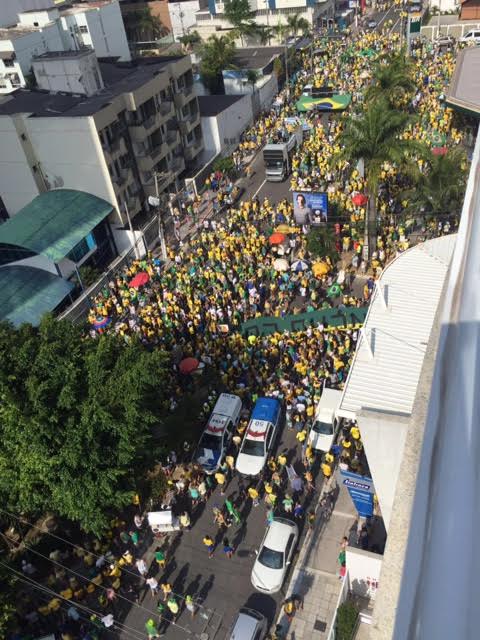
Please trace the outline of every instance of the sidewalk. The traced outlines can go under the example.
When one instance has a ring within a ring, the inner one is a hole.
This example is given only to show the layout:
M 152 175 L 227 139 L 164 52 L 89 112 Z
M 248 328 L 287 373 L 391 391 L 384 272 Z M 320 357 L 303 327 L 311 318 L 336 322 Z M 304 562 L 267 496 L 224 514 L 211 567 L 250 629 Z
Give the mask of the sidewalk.
M 283 637 L 298 640 L 323 640 L 328 638 L 331 624 L 343 583 L 338 577 L 339 566 L 337 561 L 343 536 L 350 538 L 357 528 L 357 514 L 347 490 L 341 482 L 338 470 L 334 477 L 339 490 L 333 513 L 327 521 L 319 516 L 312 532 L 308 533 L 300 553 L 286 594 L 286 598 L 296 594 L 303 598 L 303 609 L 297 611 L 290 625 L 282 609 L 278 621 L 283 627 Z

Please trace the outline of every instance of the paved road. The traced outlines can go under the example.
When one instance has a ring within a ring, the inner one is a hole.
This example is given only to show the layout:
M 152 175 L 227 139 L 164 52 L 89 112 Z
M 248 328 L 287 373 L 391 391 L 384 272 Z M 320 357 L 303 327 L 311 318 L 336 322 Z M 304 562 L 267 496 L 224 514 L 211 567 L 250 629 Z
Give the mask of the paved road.
M 215 536 L 217 529 L 213 523 L 212 508 L 217 505 L 222 505 L 225 497 L 238 495 L 238 476 L 234 475 L 223 497 L 217 488 L 206 504 L 202 504 L 192 516 L 192 530 L 176 534 L 168 564 L 164 572 L 152 571 L 160 582 L 167 580 L 173 585 L 173 591 L 179 594 L 195 594 L 200 609 L 193 619 L 185 609 L 179 617 L 176 625 L 165 625 L 166 636 L 173 640 L 189 637 L 213 638 L 224 639 L 240 607 L 248 606 L 263 612 L 272 624 L 284 596 L 284 590 L 272 596 L 257 593 L 250 584 L 250 575 L 255 559 L 255 552 L 261 541 L 266 525 L 266 508 L 263 502 L 254 509 L 249 499 L 241 507 L 242 525 L 233 525 L 226 534 L 236 550 L 232 560 L 226 557 L 222 549 L 222 536 L 217 536 L 216 541 L 219 546 L 210 560 L 201 539 L 207 534 Z M 295 433 L 284 428 L 280 430 L 275 449 L 276 456 L 280 451 L 286 451 L 289 463 L 293 463 L 298 472 L 302 473 L 300 445 L 295 438 Z M 141 602 L 141 607 L 132 607 L 124 623 L 130 628 L 142 630 L 150 612 L 155 614 L 158 597 L 152 598 L 148 592 Z M 129 636 L 127 631 L 119 637 L 127 640 Z M 283 585 L 286 590 L 288 578 Z M 321 486 L 317 486 L 316 496 Z M 305 506 L 310 505 L 311 497 Z M 323 481 L 318 478 L 317 485 Z

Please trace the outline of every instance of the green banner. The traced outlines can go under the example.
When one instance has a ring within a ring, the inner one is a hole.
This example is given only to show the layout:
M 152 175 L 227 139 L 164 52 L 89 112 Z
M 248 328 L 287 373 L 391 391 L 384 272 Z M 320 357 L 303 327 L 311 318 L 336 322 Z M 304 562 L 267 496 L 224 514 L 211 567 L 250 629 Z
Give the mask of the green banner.
M 276 332 L 283 333 L 284 331 L 295 332 L 302 331 L 311 326 L 322 324 L 326 327 L 344 327 L 358 325 L 362 325 L 365 319 L 368 307 L 345 307 L 344 309 L 334 308 L 323 309 L 295 315 L 290 315 L 283 317 L 264 317 L 250 320 L 242 324 L 240 330 L 243 335 L 268 335 Z

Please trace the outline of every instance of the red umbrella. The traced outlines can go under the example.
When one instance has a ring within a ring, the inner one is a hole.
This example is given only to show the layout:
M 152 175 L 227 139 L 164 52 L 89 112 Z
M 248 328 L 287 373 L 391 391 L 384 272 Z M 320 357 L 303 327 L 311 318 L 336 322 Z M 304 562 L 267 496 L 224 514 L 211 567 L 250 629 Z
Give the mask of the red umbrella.
M 180 362 L 179 369 L 181 373 L 186 375 L 194 372 L 198 368 L 200 363 L 198 359 L 191 357 L 189 357 L 184 359 Z
M 366 204 L 368 200 L 367 196 L 361 193 L 357 193 L 352 197 L 352 201 L 355 206 L 362 206 Z
M 446 154 L 447 152 L 447 147 L 443 146 L 438 146 L 440 147 L 434 147 L 432 150 L 432 154 L 436 156 L 442 156 Z
M 286 236 L 283 234 L 278 232 L 274 232 L 269 238 L 269 241 L 271 245 L 276 245 L 280 244 L 286 240 Z
M 138 288 L 145 285 L 145 284 L 149 281 L 150 277 L 147 272 L 140 272 L 129 282 L 129 287 Z

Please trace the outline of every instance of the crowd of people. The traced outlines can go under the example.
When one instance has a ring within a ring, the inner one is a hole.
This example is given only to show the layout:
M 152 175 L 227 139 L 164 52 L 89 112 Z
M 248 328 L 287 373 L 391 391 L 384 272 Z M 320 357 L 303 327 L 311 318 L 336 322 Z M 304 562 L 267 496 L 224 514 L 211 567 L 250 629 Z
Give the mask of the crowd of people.
M 378 203 L 380 217 L 376 251 L 369 266 L 362 259 L 364 207 L 352 203 L 353 194 L 364 192 L 365 183 L 358 171 L 330 162 L 339 150 L 339 137 L 347 114 L 326 121 L 315 114 L 302 117 L 309 133 L 293 161 L 291 189 L 327 191 L 331 203 L 346 211 L 349 219 L 331 226 L 340 260 L 337 264 L 325 256 L 320 272 L 312 269 L 317 257 L 309 253 L 305 231 L 295 224 L 292 204 L 286 200 L 275 203 L 253 197 L 238 201 L 238 187 L 221 172 L 213 172 L 206 180 L 206 189 L 216 215 L 201 222 L 197 219 L 201 201 L 196 197 L 174 212 L 177 232 L 182 217 L 190 217 L 197 226 L 197 234 L 187 244 L 168 248 L 168 264 L 150 254 L 125 266 L 94 299 L 88 320 L 91 338 L 112 331 L 127 341 L 137 337 L 149 348 L 162 348 L 171 355 L 172 374 L 170 407 L 173 412 L 185 389 L 179 361 L 192 356 L 215 373 L 215 385 L 202 409 L 202 419 L 207 417 L 219 392 L 226 391 L 241 397 L 245 413 L 232 440 L 232 446 L 217 472 L 207 477 L 197 465 L 181 463 L 173 452 L 162 470 L 168 478 L 170 501 L 182 529 L 190 530 L 200 508 L 215 491 L 215 503 L 211 505 L 211 531 L 198 532 L 209 558 L 221 553 L 229 560 L 233 557 L 242 538 L 243 523 L 249 511 L 263 505 L 266 524 L 276 515 L 288 516 L 313 528 L 316 515 L 313 501 L 318 473 L 330 484 L 335 465 L 364 474 L 367 466 L 357 425 L 345 424 L 339 442 L 321 458 L 308 443 L 308 434 L 323 387 L 343 388 L 354 353 L 360 325 L 333 327 L 314 322 L 300 331 L 251 336 L 241 328 L 245 322 L 268 316 L 279 318 L 336 306 L 362 306 L 367 304 L 375 286 L 375 278 L 391 257 L 409 247 L 411 233 L 419 226 L 414 216 L 397 216 L 408 205 L 399 198 L 404 184 L 394 165 L 383 166 Z M 116 517 L 104 541 L 85 539 L 79 545 L 50 550 L 45 575 L 32 558 L 26 559 L 23 574 L 36 577 L 63 597 L 44 597 L 45 603 L 28 597 L 18 605 L 28 630 L 50 630 L 51 617 L 61 617 L 59 630 L 63 638 L 96 639 L 104 628 L 114 627 L 123 601 L 141 606 L 147 592 L 155 599 L 156 615 L 148 617 L 144 627 L 148 638 L 157 638 L 185 610 L 194 618 L 200 607 L 194 592 L 176 593 L 169 579 L 170 546 L 157 542 L 151 564 L 146 552 L 153 541 L 138 501 L 132 508 L 130 523 Z M 265 142 L 281 139 L 289 132 L 284 117 L 296 115 L 295 102 L 307 84 L 332 86 L 336 92 L 352 93 L 353 104 L 361 102 L 376 59 L 398 48 L 398 35 L 360 32 L 346 39 L 318 41 L 315 56 L 306 53 L 289 95 L 284 88 L 272 107 L 247 130 L 232 158 L 238 171 Z M 455 127 L 451 111 L 442 104 L 441 95 L 453 71 L 454 57 L 420 45 L 415 49 L 413 78 L 418 88 L 411 105 L 421 117 L 404 135 L 431 144 L 440 135 L 454 145 L 462 143 L 462 132 Z M 279 398 L 285 410 L 286 429 L 292 430 L 297 447 L 294 454 L 282 450 L 269 458 L 262 475 L 253 482 L 241 481 L 235 491 L 229 490 L 238 449 L 253 405 L 260 395 Z M 453 231 L 453 224 L 432 222 L 421 231 L 434 235 Z M 289 619 L 302 604 L 291 597 L 283 609 Z M 351 286 L 357 274 L 365 275 L 362 292 L 355 295 Z M 339 554 L 340 575 L 345 566 L 344 548 Z M 368 549 L 368 530 L 361 535 L 361 545 Z M 285 236 L 279 244 L 270 242 L 273 233 Z M 185 450 L 190 455 L 196 443 L 186 443 Z M 334 296 L 329 294 L 336 282 L 341 284 Z M 88 611 L 102 611 L 102 615 L 87 615 Z M 64 600 L 73 602 L 65 610 Z

